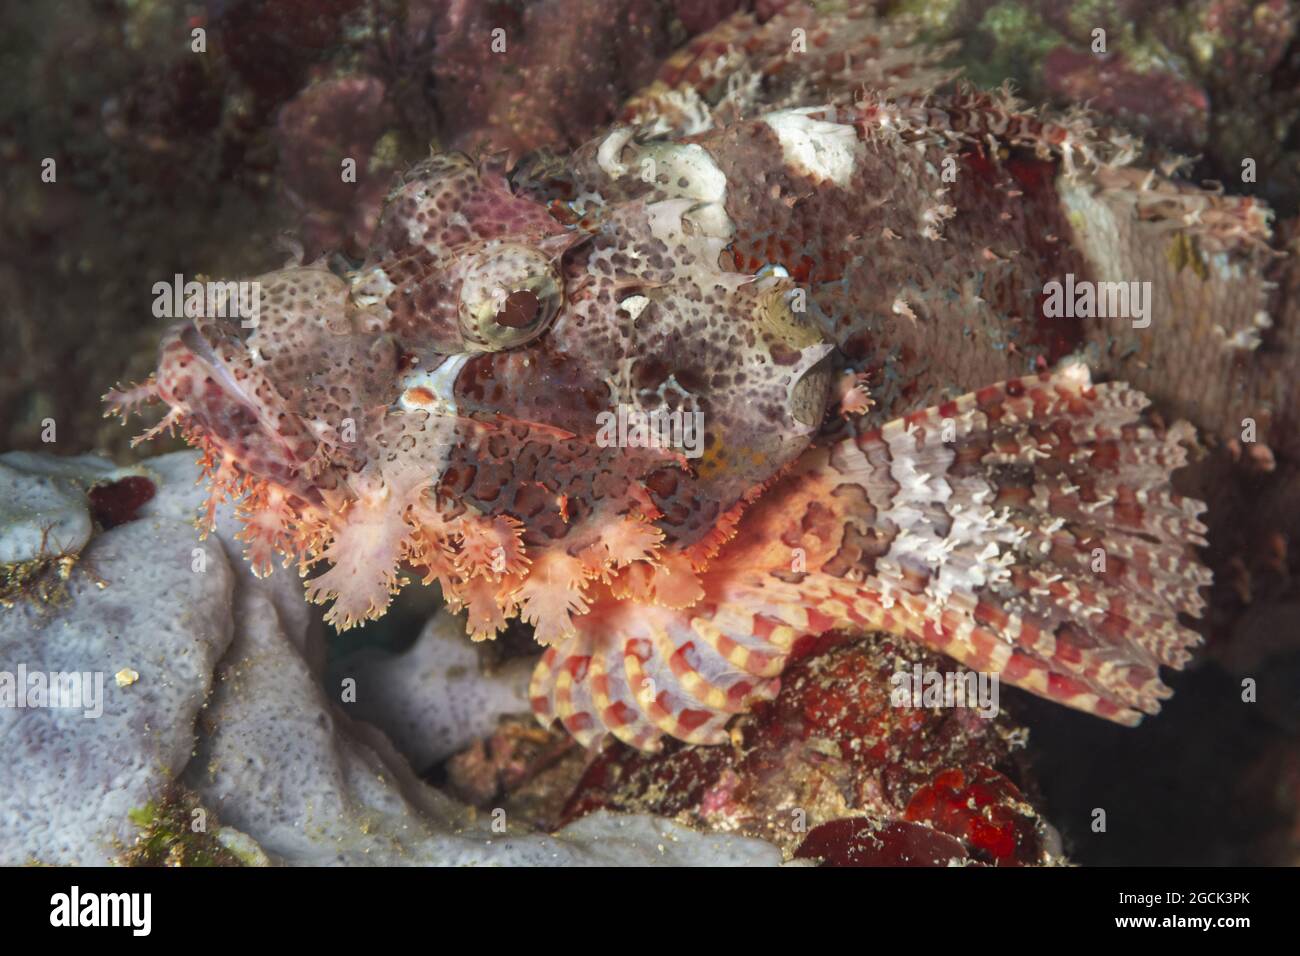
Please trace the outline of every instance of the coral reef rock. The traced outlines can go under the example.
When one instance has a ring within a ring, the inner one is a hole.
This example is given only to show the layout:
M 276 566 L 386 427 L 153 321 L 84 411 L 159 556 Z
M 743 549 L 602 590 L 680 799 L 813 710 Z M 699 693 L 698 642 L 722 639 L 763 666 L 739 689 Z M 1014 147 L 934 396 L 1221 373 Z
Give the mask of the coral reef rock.
M 0 792 L 0 864 L 13 865 L 28 863 L 105 865 L 132 841 L 135 828 L 127 814 L 157 799 L 190 759 L 194 722 L 211 687 L 214 666 L 230 642 L 233 628 L 230 599 L 235 575 L 220 548 L 207 544 L 204 573 L 193 573 L 194 529 L 171 518 L 156 517 L 129 523 L 90 542 L 70 579 L 61 604 L 54 606 L 22 602 L 0 612 L 0 726 L 9 783 Z M 33 694 L 35 677 L 53 672 L 79 675 L 82 685 L 75 706 L 16 706 L 41 703 Z M 122 687 L 114 676 L 126 670 L 139 676 Z M 11 681 L 12 694 L 4 693 L 4 681 Z
M 424 769 L 464 749 L 478 739 L 492 735 L 501 716 L 530 712 L 527 692 L 533 659 L 512 659 L 490 673 L 480 673 L 480 659 L 476 647 L 464 638 L 465 623 L 460 617 L 442 612 L 427 622 L 415 644 L 406 653 L 394 655 L 369 646 L 332 665 L 329 686 L 338 687 L 347 679 L 355 680 L 356 702 L 350 709 L 361 718 L 383 730 L 415 768 Z
M 79 554 L 92 537 L 94 521 L 92 493 L 128 477 L 139 476 L 140 468 L 117 469 L 93 455 L 62 459 L 25 452 L 8 452 L 0 456 L 0 561 L 3 565 Z
M 102 864 L 128 860 L 135 844 L 156 837 L 156 819 L 178 790 L 198 798 L 193 813 L 238 860 L 280 864 L 534 865 L 780 863 L 778 849 L 757 839 L 700 833 L 668 821 L 644 816 L 593 815 L 553 835 L 522 832 L 501 814 L 479 816 L 420 781 L 380 731 L 344 714 L 320 686 L 324 647 L 292 574 L 280 572 L 260 581 L 242 566 L 232 570 L 229 513 L 218 513 L 217 535 L 200 542 L 190 521 L 199 500 L 192 456 L 180 452 L 148 463 L 158 494 L 132 520 L 96 536 L 86 547 L 59 602 L 20 601 L 7 610 L 0 646 L 0 670 L 32 704 L 32 673 L 88 672 L 103 679 L 102 714 L 92 718 L 95 707 L 4 706 L 0 711 L 9 762 L 20 785 L 6 788 L 0 798 L 0 863 Z M 34 485 L 60 469 L 52 459 L 27 480 Z

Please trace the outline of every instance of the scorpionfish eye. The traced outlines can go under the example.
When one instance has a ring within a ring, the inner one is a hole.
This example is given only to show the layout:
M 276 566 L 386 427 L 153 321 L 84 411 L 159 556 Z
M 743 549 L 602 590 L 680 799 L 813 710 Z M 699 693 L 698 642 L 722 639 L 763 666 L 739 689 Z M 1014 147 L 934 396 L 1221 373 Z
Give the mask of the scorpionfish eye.
M 531 341 L 547 329 L 558 313 L 563 301 L 561 280 L 550 259 L 541 251 L 517 244 L 503 244 L 478 253 L 467 269 L 459 297 L 459 315 L 462 332 L 467 343 L 483 351 L 499 351 L 516 347 Z

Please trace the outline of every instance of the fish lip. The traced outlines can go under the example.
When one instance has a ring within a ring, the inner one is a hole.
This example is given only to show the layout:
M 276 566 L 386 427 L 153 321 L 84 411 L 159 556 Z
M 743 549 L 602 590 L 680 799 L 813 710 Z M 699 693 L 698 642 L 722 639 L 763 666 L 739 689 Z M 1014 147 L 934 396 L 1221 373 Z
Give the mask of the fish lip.
M 235 377 L 229 366 L 221 357 L 211 334 L 204 329 L 198 320 L 190 320 L 174 328 L 164 339 L 164 360 L 158 376 L 160 383 L 166 381 L 165 364 L 176 359 L 167 347 L 170 343 L 178 343 L 198 369 L 184 370 L 181 374 L 192 379 L 209 377 L 220 391 L 220 399 L 197 393 L 186 399 L 165 393 L 161 396 L 168 404 L 181 410 L 202 429 L 221 440 L 222 430 L 214 423 L 230 413 L 229 406 L 241 406 L 255 423 L 261 441 L 278 449 L 278 457 L 287 471 L 278 478 L 284 479 L 290 472 L 295 472 L 312 459 L 320 447 L 319 438 L 308 429 L 302 419 L 290 410 L 274 381 L 263 375 L 259 377 L 274 390 L 275 399 L 269 414 L 266 402 L 255 398 Z M 312 453 L 305 456 L 290 440 L 268 425 L 268 418 L 273 418 L 276 411 L 290 417 L 296 426 L 296 433 L 312 441 Z M 224 414 L 220 405 L 227 405 Z
M 178 338 L 187 349 L 210 365 L 214 364 L 218 361 L 209 343 L 194 322 L 185 322 L 178 333 Z
M 227 397 L 239 402 L 255 413 L 258 413 L 258 405 L 237 382 L 229 367 L 218 354 L 212 342 L 196 322 L 189 322 L 179 333 L 179 340 L 194 358 L 202 362 L 213 374 L 222 390 Z

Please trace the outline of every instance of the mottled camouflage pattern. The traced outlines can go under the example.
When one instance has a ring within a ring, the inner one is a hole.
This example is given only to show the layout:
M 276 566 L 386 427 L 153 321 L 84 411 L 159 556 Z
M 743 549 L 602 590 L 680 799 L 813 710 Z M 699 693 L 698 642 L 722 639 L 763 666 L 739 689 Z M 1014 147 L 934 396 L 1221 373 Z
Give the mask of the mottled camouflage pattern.
M 533 155 L 509 170 L 493 157 L 434 156 L 394 184 L 364 267 L 345 279 L 308 266 L 263 277 L 265 309 L 254 329 L 203 318 L 167 337 L 155 382 L 115 397 L 119 409 L 156 396 L 209 460 L 214 495 L 242 491 L 251 560 L 266 569 L 274 553 L 329 567 L 307 584 L 338 627 L 384 613 L 403 562 L 439 582 L 450 604 L 467 607 L 472 634 L 488 637 L 518 613 L 549 648 L 533 680 L 534 709 L 592 744 L 606 731 L 650 749 L 664 732 L 697 743 L 722 741 L 728 716 L 771 694 L 796 638 L 845 626 L 899 632 L 1031 691 L 1127 724 L 1159 709 L 1159 665 L 1181 666 L 1198 637 L 1178 617 L 1200 613 L 1202 507 L 1168 487 L 1194 430 L 1145 418 L 1146 399 L 1123 384 L 1094 385 L 1073 352 L 1102 373 L 1131 370 L 1131 356 L 1158 351 L 1170 322 L 1213 322 L 1223 355 L 1249 346 L 1260 312 L 1267 217 L 1258 205 L 1194 189 L 1130 166 L 1140 146 L 1077 117 L 1034 115 L 1002 92 L 926 93 L 945 78 L 900 30 L 858 15 L 819 18 L 802 9 L 763 24 L 739 15 L 693 43 L 627 110 L 628 120 L 565 157 Z M 1069 273 L 1084 281 L 1152 279 L 1159 285 L 1149 328 L 1135 329 L 1129 316 L 1087 322 L 1043 317 L 1044 284 Z M 620 409 L 704 416 L 702 456 L 671 447 L 611 447 L 601 436 L 601 415 Z M 1127 272 L 1160 251 L 1150 273 Z M 971 337 L 1005 345 L 971 351 Z

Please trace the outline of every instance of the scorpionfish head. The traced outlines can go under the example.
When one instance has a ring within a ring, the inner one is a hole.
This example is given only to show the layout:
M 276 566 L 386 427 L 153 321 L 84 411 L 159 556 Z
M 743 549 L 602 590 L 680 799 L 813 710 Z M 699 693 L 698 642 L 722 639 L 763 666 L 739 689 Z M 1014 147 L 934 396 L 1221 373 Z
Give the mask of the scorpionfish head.
M 205 449 L 212 496 L 242 495 L 243 537 L 255 569 L 269 569 L 275 554 L 329 567 L 307 584 L 312 600 L 335 602 L 327 619 L 343 627 L 381 614 L 400 585 L 403 564 L 438 582 L 449 605 L 468 608 L 471 633 L 488 637 L 518 613 L 546 644 L 568 636 L 599 586 L 680 608 L 700 599 L 699 574 L 731 533 L 742 508 L 808 445 L 821 424 L 830 388 L 829 345 L 801 309 L 789 280 L 723 270 L 730 226 L 710 183 L 719 172 L 693 153 L 662 156 L 665 182 L 621 181 L 603 168 L 615 163 L 604 146 L 593 145 L 571 166 L 536 158 L 510 175 L 492 160 L 476 163 L 461 155 L 434 156 L 399 179 L 385 205 L 367 261 L 347 280 L 317 266 L 290 268 L 258 278 L 260 304 L 253 322 L 207 317 L 180 324 L 166 336 L 155 382 L 111 397 L 120 412 L 145 397 L 162 398 L 190 441 Z
M 827 345 L 814 323 L 798 310 L 797 292 L 786 280 L 723 271 L 719 264 L 728 243 L 726 213 L 706 194 L 717 167 L 665 157 L 661 186 L 634 176 L 610 177 L 593 162 L 589 176 L 580 163 L 601 148 L 593 143 L 571 168 L 538 157 L 508 173 L 491 159 L 478 164 L 461 155 L 439 155 L 415 167 L 390 192 L 368 261 L 353 283 L 359 327 L 393 335 L 419 364 L 404 380 L 404 401 L 483 420 L 516 421 L 553 429 L 588 443 L 627 449 L 626 465 L 647 486 L 669 539 L 689 543 L 704 534 L 723 511 L 766 482 L 804 449 L 822 421 L 830 383 Z M 515 474 L 524 481 L 545 476 Z

